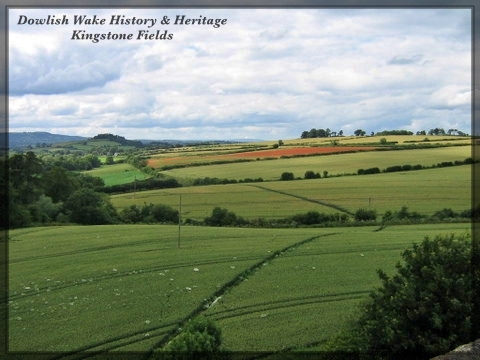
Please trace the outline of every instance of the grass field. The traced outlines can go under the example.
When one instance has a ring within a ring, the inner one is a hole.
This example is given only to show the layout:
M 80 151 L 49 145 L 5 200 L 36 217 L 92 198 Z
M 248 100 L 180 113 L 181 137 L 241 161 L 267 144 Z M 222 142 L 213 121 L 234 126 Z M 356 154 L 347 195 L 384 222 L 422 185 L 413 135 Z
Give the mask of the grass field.
M 296 177 L 303 177 L 306 171 L 319 172 L 323 177 L 323 171 L 328 171 L 329 175 L 357 173 L 358 169 L 377 167 L 381 170 L 387 167 L 397 165 L 421 165 L 429 167 L 441 162 L 463 160 L 471 156 L 471 146 L 461 146 L 443 147 L 439 148 L 393 151 L 374 151 L 354 153 L 316 156 L 270 160 L 249 161 L 248 162 L 202 166 L 195 166 L 162 171 L 162 173 L 185 181 L 199 178 L 212 177 L 234 179 L 256 178 L 261 177 L 265 180 L 278 180 L 283 172 L 293 172 Z
M 116 208 L 121 209 L 133 204 L 141 206 L 145 203 L 164 204 L 178 209 L 180 193 L 182 197 L 182 217 L 201 220 L 210 215 L 213 208 L 217 206 L 224 207 L 240 216 L 250 219 L 261 217 L 268 219 L 281 218 L 309 211 L 316 211 L 326 213 L 338 213 L 337 206 L 354 213 L 358 208 L 368 208 L 375 209 L 380 217 L 386 210 L 397 211 L 403 206 L 407 206 L 410 211 L 416 211 L 425 215 L 431 215 L 435 212 L 444 208 L 450 208 L 455 211 L 462 211 L 471 208 L 471 165 L 393 173 L 385 173 L 369 175 L 336 177 L 323 179 L 267 182 L 260 183 L 201 186 L 156 190 L 111 196 L 111 202 Z
M 374 233 L 371 228 L 299 229 L 261 229 L 182 227 L 180 246 L 178 249 L 178 227 L 157 225 L 77 226 L 21 229 L 9 231 L 9 351 L 70 351 L 105 350 L 145 351 L 169 339 L 172 331 L 189 318 L 201 314 L 212 317 L 222 329 L 225 348 L 229 350 L 280 350 L 284 347 L 299 348 L 320 343 L 344 327 L 348 318 L 356 314 L 356 306 L 379 283 L 375 274 L 377 267 L 392 272 L 402 250 L 426 236 L 453 232 L 462 233 L 469 232 L 469 224 L 393 226 Z
M 101 167 L 90 170 L 83 172 L 83 173 L 88 175 L 102 178 L 106 186 L 117 185 L 119 184 L 132 183 L 136 180 L 143 180 L 151 177 L 133 166 L 129 164 L 123 163 L 119 163 L 121 164 L 103 165 Z

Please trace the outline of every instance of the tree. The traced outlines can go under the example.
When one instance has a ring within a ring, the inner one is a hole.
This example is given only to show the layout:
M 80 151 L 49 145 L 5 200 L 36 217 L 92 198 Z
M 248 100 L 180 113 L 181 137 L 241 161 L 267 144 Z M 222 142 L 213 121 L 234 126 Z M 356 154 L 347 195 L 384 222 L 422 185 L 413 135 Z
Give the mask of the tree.
M 294 180 L 294 174 L 291 172 L 283 172 L 281 175 L 281 180 L 283 181 L 287 181 Z
M 304 179 L 317 179 L 321 177 L 321 175 L 317 172 L 316 174 L 314 171 L 308 170 L 310 171 L 306 171 L 304 175 Z
M 205 218 L 205 222 L 207 225 L 214 226 L 221 226 L 234 225 L 237 219 L 236 215 L 232 212 L 231 212 L 226 209 L 218 207 L 215 207 L 212 211 L 212 215 L 209 217 Z
M 425 238 L 422 243 L 416 244 L 402 253 L 403 262 L 396 265 L 397 273 L 391 278 L 383 270 L 377 270 L 383 286 L 370 293 L 370 300 L 363 306 L 364 312 L 360 318 L 354 331 L 361 352 L 374 353 L 390 359 L 403 358 L 408 354 L 413 354 L 422 358 L 428 358 L 444 353 L 461 344 L 471 341 L 472 292 L 471 279 L 471 241 L 469 236 L 452 235 L 438 236 L 433 239 Z
M 356 221 L 375 221 L 377 216 L 377 215 L 375 210 L 370 210 L 361 208 L 356 211 L 354 217 Z
M 43 181 L 43 186 L 45 190 L 45 195 L 49 196 L 54 202 L 65 201 L 75 189 L 79 187 L 80 184 L 78 180 L 76 179 L 68 172 L 63 168 L 59 166 L 55 166 L 44 174 Z
M 365 131 L 361 129 L 358 129 L 354 131 L 354 135 L 357 136 L 363 136 L 367 133 Z
M 109 201 L 106 195 L 95 192 L 92 188 L 83 188 L 73 192 L 64 204 L 64 208 L 69 216 L 71 221 L 77 223 L 86 225 L 103 224 L 114 223 L 117 216 L 115 210 Z

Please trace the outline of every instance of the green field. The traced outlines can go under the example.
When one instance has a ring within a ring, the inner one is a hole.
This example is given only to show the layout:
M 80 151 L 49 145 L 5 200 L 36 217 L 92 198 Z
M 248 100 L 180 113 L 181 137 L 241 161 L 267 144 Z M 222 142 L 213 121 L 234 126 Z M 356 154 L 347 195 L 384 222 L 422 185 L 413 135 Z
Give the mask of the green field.
M 323 179 L 267 182 L 260 183 L 201 186 L 155 190 L 111 196 L 112 204 L 119 209 L 135 204 L 141 207 L 144 203 L 165 204 L 178 209 L 180 195 L 182 195 L 182 217 L 201 220 L 210 215 L 213 208 L 217 206 L 223 207 L 245 218 L 252 219 L 263 217 L 267 219 L 282 218 L 309 211 L 316 211 L 326 213 L 338 213 L 338 206 L 352 213 L 361 208 L 375 209 L 380 216 L 387 210 L 398 211 L 403 206 L 407 206 L 409 210 L 428 215 L 445 208 L 450 208 L 455 211 L 463 211 L 471 208 L 471 165 L 462 165 L 453 167 L 429 169 L 425 170 L 367 175 L 335 177 Z
M 319 172 L 323 177 L 323 171 L 328 171 L 328 175 L 356 174 L 359 169 L 377 167 L 381 170 L 390 166 L 399 165 L 415 165 L 419 164 L 426 167 L 430 167 L 438 163 L 450 161 L 462 161 L 472 156 L 471 146 L 453 146 L 427 149 L 388 151 L 376 151 L 342 154 L 314 156 L 268 160 L 262 160 L 228 164 L 188 167 L 162 171 L 161 173 L 183 180 L 210 177 L 233 179 L 257 178 L 261 177 L 265 180 L 279 180 L 283 172 L 293 172 L 296 177 L 303 177 L 306 171 Z
M 299 348 L 320 343 L 337 333 L 356 312 L 356 306 L 379 283 L 375 273 L 378 267 L 391 273 L 403 249 L 429 235 L 470 232 L 469 224 L 392 226 L 375 233 L 371 227 L 320 229 L 262 229 L 181 227 L 180 248 L 178 248 L 178 227 L 157 225 L 75 226 L 32 228 L 11 230 L 9 234 L 9 351 L 70 351 L 103 350 L 146 351 L 169 339 L 172 332 L 188 318 L 202 313 L 213 318 L 222 329 L 225 348 L 229 350 L 280 350 L 284 347 Z
M 106 186 L 118 185 L 119 184 L 132 183 L 136 180 L 143 180 L 149 178 L 150 176 L 139 170 L 132 165 L 125 163 L 119 163 L 121 164 L 103 165 L 101 167 L 90 170 L 83 172 L 83 173 L 88 175 L 102 178 Z

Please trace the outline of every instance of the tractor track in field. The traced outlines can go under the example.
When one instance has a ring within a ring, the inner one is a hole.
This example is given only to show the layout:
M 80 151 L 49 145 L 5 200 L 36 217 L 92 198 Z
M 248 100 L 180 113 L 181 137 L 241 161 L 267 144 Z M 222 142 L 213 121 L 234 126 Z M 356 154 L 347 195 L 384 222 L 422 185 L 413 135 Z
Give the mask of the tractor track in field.
M 248 268 L 227 282 L 220 288 L 210 295 L 208 299 L 202 303 L 182 320 L 178 325 L 178 328 L 183 328 L 188 322 L 204 313 L 211 306 L 222 296 L 243 282 L 245 278 L 247 278 L 258 270 L 262 268 L 265 263 L 273 260 L 290 250 L 306 244 L 322 237 L 326 237 L 338 234 L 339 233 L 329 233 L 308 238 L 297 242 L 281 249 L 273 252 L 268 256 L 263 258 L 258 262 Z M 173 331 L 168 334 L 153 347 L 152 351 L 163 347 L 176 336 L 179 332 Z
M 147 328 L 129 333 L 127 333 L 85 346 L 72 351 L 58 352 L 52 353 L 48 360 L 80 360 L 85 359 L 103 354 L 109 351 L 116 350 L 132 344 L 150 340 L 156 337 L 163 336 L 171 331 L 172 327 L 176 326 L 177 322 L 172 322 L 164 325 Z M 139 352 L 138 353 L 144 356 L 147 352 Z
M 371 292 L 370 290 L 359 290 L 361 291 L 356 291 L 332 294 L 314 295 L 306 297 L 290 298 L 256 304 L 248 305 L 231 309 L 223 310 L 207 315 L 215 320 L 222 320 L 262 312 L 266 312 L 273 310 L 323 303 L 335 302 L 349 300 L 360 299 Z
M 259 185 L 248 184 L 248 186 L 254 187 L 260 189 L 267 191 L 273 192 L 279 194 L 292 197 L 309 202 L 324 206 L 329 207 L 334 209 L 352 216 L 355 214 L 346 209 L 337 205 L 322 201 L 313 199 L 299 195 L 294 194 L 279 190 L 275 190 L 270 188 Z
M 133 245 L 143 245 L 151 243 L 158 243 L 159 239 L 154 239 L 148 240 L 137 241 L 119 244 L 106 245 L 81 249 L 73 251 L 62 252 L 58 253 L 41 255 L 31 256 L 22 258 L 12 259 L 8 260 L 10 264 L 24 262 L 34 260 L 46 259 L 66 256 L 101 251 L 107 250 L 124 247 L 129 247 Z
M 235 258 L 213 259 L 209 260 L 192 262 L 193 261 L 161 265 L 139 269 L 137 270 L 133 269 L 126 271 L 119 271 L 112 273 L 108 273 L 97 276 L 86 277 L 81 279 L 77 279 L 67 283 L 53 284 L 49 286 L 36 287 L 27 292 L 23 292 L 20 294 L 13 294 L 9 295 L 8 300 L 15 300 L 31 296 L 35 296 L 44 291 L 55 291 L 82 285 L 89 285 L 96 284 L 100 281 L 111 280 L 109 279 L 153 273 L 190 267 L 197 267 L 207 265 L 227 263 L 230 264 L 234 261 L 239 262 L 252 260 L 263 259 L 259 254 L 255 256 L 236 256 Z

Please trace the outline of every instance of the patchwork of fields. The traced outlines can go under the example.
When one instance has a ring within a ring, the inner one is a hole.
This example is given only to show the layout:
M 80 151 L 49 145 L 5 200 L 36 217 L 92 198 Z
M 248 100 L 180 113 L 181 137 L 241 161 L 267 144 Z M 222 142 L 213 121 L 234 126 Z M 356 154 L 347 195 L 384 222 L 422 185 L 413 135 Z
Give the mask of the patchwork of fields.
M 200 186 L 156 190 L 115 195 L 111 197 L 112 204 L 119 209 L 135 204 L 140 206 L 146 203 L 165 204 L 178 209 L 179 203 L 179 195 L 182 195 L 182 217 L 201 220 L 210 215 L 213 208 L 219 206 L 234 212 L 238 215 L 250 219 L 262 217 L 268 219 L 282 218 L 309 211 L 316 211 L 324 213 L 338 213 L 338 206 L 353 214 L 359 208 L 375 209 L 380 217 L 388 210 L 397 211 L 403 206 L 407 206 L 409 210 L 428 215 L 445 208 L 451 208 L 455 211 L 461 211 L 471 208 L 471 165 L 460 166 L 394 173 L 386 173 L 369 175 L 337 177 L 307 180 Z
M 280 219 L 311 211 L 352 215 L 359 208 L 375 210 L 379 219 L 388 211 L 399 211 L 403 206 L 426 217 L 446 208 L 459 212 L 472 208 L 472 169 L 470 165 L 435 167 L 438 163 L 462 161 L 472 156 L 468 138 L 462 139 L 451 137 L 438 141 L 462 146 L 438 147 L 392 151 L 373 151 L 372 137 L 358 138 L 341 139 L 342 145 L 355 147 L 360 152 L 326 155 L 326 147 L 333 149 L 330 139 L 305 139 L 285 140 L 285 145 L 275 150 L 268 144 L 234 144 L 162 150 L 150 153 L 149 165 L 160 169 L 164 164 L 192 166 L 157 171 L 161 177 L 172 177 L 183 183 L 183 187 L 132 192 L 110 196 L 110 201 L 119 212 L 132 205 L 163 204 L 179 209 L 181 198 L 181 225 L 149 225 L 57 226 L 14 229 L 9 232 L 9 351 L 71 352 L 69 359 L 86 358 L 85 351 L 141 351 L 158 350 L 176 335 L 188 320 L 203 315 L 216 321 L 223 333 L 223 349 L 231 351 L 315 350 L 348 326 L 350 320 L 357 316 L 359 305 L 380 282 L 376 274 L 377 269 L 393 272 L 403 250 L 427 236 L 470 233 L 470 223 L 417 224 L 388 226 L 380 230 L 377 226 L 262 228 L 188 226 L 186 220 L 201 221 L 216 207 L 225 208 L 246 219 Z M 155 175 L 151 168 L 147 174 L 125 162 L 88 171 L 90 175 L 102 177 L 107 185 L 130 183 Z M 394 165 L 422 165 L 425 169 L 356 176 L 358 169 L 377 167 L 381 170 Z M 263 178 L 262 182 L 246 182 L 222 185 L 187 186 L 205 177 L 236 180 Z M 307 180 L 279 181 L 282 172 L 293 172 L 296 178 L 303 178 L 306 171 L 322 174 L 321 178 Z M 320 156 L 286 157 L 309 146 L 312 152 L 325 152 Z M 417 137 L 391 137 L 386 137 L 389 142 L 423 141 Z M 228 159 L 251 159 L 240 163 L 208 164 L 204 162 Z
M 452 161 L 462 161 L 472 156 L 470 145 L 438 148 L 394 151 L 374 151 L 293 158 L 251 161 L 239 163 L 219 164 L 214 164 L 206 166 L 194 166 L 162 171 L 162 174 L 185 180 L 199 178 L 212 177 L 242 180 L 246 178 L 262 178 L 269 181 L 274 180 L 279 180 L 283 172 L 292 172 L 297 177 L 303 177 L 306 171 L 310 170 L 322 174 L 326 170 L 330 176 L 349 174 L 356 174 L 359 169 L 377 167 L 381 170 L 390 166 L 399 165 L 421 165 L 427 167 L 443 162 Z

